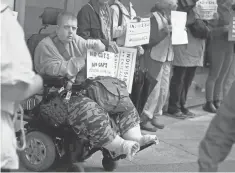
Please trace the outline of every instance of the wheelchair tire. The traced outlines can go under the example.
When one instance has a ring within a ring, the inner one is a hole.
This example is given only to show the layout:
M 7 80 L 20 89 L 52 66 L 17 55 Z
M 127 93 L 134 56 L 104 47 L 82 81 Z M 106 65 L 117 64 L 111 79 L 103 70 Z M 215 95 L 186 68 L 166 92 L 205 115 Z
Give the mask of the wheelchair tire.
M 33 132 L 29 132 L 26 136 L 26 145 L 27 143 L 25 150 L 20 152 L 19 154 L 19 158 L 24 167 L 30 171 L 39 172 L 47 171 L 54 163 L 56 159 L 56 150 L 55 145 L 51 137 L 41 132 L 37 131 L 31 131 Z
M 111 160 L 110 158 L 104 157 L 102 160 L 102 164 L 105 171 L 110 172 L 114 171 L 117 167 L 118 164 L 117 163 L 119 162 Z

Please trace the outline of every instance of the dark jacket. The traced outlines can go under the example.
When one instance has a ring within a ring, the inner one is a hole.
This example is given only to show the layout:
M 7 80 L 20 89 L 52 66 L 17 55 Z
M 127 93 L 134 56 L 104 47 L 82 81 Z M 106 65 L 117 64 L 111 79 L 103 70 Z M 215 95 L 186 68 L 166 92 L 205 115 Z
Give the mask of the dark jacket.
M 106 49 L 108 49 L 109 45 L 109 41 L 105 39 L 103 32 L 102 34 L 101 20 L 100 22 L 99 11 L 99 7 L 98 0 L 90 0 L 89 3 L 82 7 L 77 16 L 78 23 L 78 27 L 77 34 L 85 39 L 90 39 L 88 38 L 96 39 L 100 39 L 102 43 L 106 46 Z

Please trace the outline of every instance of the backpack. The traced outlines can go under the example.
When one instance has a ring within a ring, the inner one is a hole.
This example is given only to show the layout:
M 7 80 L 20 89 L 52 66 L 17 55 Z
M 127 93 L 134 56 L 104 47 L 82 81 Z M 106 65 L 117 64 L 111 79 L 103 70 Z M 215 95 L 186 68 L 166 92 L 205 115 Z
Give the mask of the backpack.
M 93 78 L 89 78 L 85 81 L 87 96 L 88 97 L 93 100 L 100 106 L 105 109 L 108 113 L 112 114 L 124 112 L 127 110 L 133 109 L 134 106 L 132 102 L 129 97 L 129 95 L 126 84 L 122 81 L 116 78 L 105 76 L 98 76 L 100 77 Z
M 118 26 L 121 26 L 122 25 L 123 15 L 121 8 L 117 3 L 115 3 L 111 6 L 117 6 L 119 10 L 119 15 Z M 114 40 L 116 43 L 117 39 L 118 38 L 113 38 L 113 42 Z
M 207 23 L 200 19 L 196 19 L 194 23 L 190 24 L 188 27 L 192 34 L 195 38 L 204 39 L 205 39 L 209 38 L 210 34 L 210 29 L 207 25 Z

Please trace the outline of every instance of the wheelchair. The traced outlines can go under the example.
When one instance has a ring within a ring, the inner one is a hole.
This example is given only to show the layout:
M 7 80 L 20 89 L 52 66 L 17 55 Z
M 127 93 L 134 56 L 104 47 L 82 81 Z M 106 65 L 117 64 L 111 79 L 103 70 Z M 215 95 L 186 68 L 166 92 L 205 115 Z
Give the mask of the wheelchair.
M 31 171 L 38 172 L 42 172 L 55 169 L 56 168 L 62 168 L 60 169 L 69 168 L 65 171 L 70 172 L 84 172 L 84 168 L 82 163 L 89 158 L 96 152 L 101 151 L 103 156 L 102 163 L 104 170 L 110 172 L 115 170 L 117 166 L 118 160 L 126 158 L 126 155 L 116 156 L 111 152 L 103 148 L 92 148 L 88 140 L 83 139 L 78 137 L 75 133 L 70 126 L 66 125 L 58 127 L 51 126 L 45 119 L 41 117 L 39 107 L 35 106 L 31 111 L 25 111 L 24 121 L 27 122 L 24 127 L 26 134 L 26 148 L 19 153 L 20 162 L 22 163 L 24 167 Z M 65 85 L 67 81 L 64 77 L 60 77 L 42 76 L 44 83 L 44 87 L 42 95 L 42 99 L 45 99 L 49 92 L 50 88 L 56 88 L 58 89 Z M 27 42 L 30 52 L 33 58 L 35 48 L 40 41 L 49 34 L 41 34 L 42 29 L 40 29 L 39 33 L 31 36 Z M 54 16 L 50 14 L 53 13 L 55 17 L 52 21 L 56 20 L 56 12 L 57 16 L 60 10 L 51 8 L 45 8 L 43 17 L 47 16 L 45 14 L 52 16 Z M 82 88 L 81 86 L 77 85 L 73 85 L 72 91 L 76 92 Z M 156 143 L 153 142 L 141 147 L 140 151 Z M 21 140 L 21 132 L 16 132 L 19 144 Z M 43 28 L 44 30 L 49 23 L 45 24 L 45 20 L 43 20 Z M 111 122 L 111 125 L 115 128 L 114 122 Z

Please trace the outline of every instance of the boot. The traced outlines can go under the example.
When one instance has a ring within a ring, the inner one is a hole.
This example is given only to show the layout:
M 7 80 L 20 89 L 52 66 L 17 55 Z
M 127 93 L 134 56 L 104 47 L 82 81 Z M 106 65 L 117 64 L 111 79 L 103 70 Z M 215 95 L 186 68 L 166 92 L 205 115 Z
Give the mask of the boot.
M 103 147 L 107 149 L 107 150 L 115 152 L 116 155 L 118 156 L 124 154 L 128 156 L 126 157 L 130 160 L 132 160 L 134 156 L 140 149 L 140 147 L 139 143 L 133 141 L 125 140 L 119 136 L 117 135 L 114 140 L 110 143 L 107 145 Z
M 204 110 L 211 113 L 216 113 L 216 109 L 213 103 L 214 102 L 209 101 L 203 106 L 203 110 Z
M 157 118 L 157 117 L 154 116 L 151 122 L 153 126 L 154 126 L 159 129 L 164 129 L 165 125 L 164 127 L 164 124 L 161 124 Z
M 215 102 L 214 100 L 214 105 L 216 109 L 220 109 L 219 108 L 221 104 L 221 101 L 220 100 L 216 100 Z
M 147 144 L 156 140 L 158 140 L 156 136 L 157 135 L 142 135 L 141 133 L 140 126 L 138 125 L 134 127 L 127 131 L 123 136 L 124 139 L 138 142 L 141 145 L 139 146 L 143 146 Z
M 152 125 L 151 121 L 152 120 L 147 117 L 149 116 L 146 116 L 143 112 L 140 117 L 141 117 L 141 121 L 140 126 L 141 130 L 144 130 L 152 132 L 156 132 L 157 130 L 157 128 Z
M 152 123 L 149 121 L 145 122 L 144 124 L 144 122 L 140 124 L 141 128 L 141 130 L 145 130 L 151 132 L 156 132 L 157 130 L 157 129 L 154 125 L 153 127 Z

